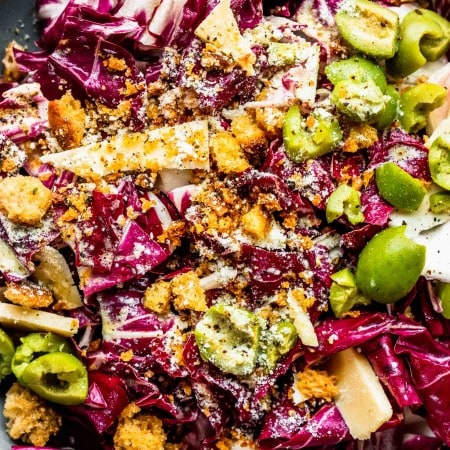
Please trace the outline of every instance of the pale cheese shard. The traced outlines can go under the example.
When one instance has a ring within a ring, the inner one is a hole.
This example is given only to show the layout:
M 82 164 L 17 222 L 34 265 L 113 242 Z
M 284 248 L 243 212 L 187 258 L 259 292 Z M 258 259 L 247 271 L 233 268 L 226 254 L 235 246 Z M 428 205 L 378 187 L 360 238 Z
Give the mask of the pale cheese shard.
M 112 137 L 108 140 L 57 153 L 45 155 L 40 158 L 43 163 L 48 163 L 61 170 L 68 170 L 83 178 L 95 181 L 108 175 L 132 171 L 150 171 L 157 172 L 163 169 L 198 169 L 209 170 L 209 151 L 208 124 L 206 120 L 197 120 L 169 127 L 164 127 L 144 132 L 139 132 Z
M 287 303 L 289 307 L 290 313 L 297 331 L 299 337 L 302 343 L 309 346 L 314 347 L 318 347 L 318 341 L 316 333 L 313 325 L 311 321 L 308 313 L 303 306 L 298 295 L 296 295 L 296 290 L 292 291 L 289 291 L 287 295 Z
M 63 316 L 48 312 L 0 302 L 0 324 L 30 331 L 43 331 L 52 332 L 59 335 L 67 337 L 73 336 L 78 330 L 79 324 L 77 319 Z
M 45 246 L 33 256 L 33 260 L 37 262 L 35 270 L 33 274 L 33 278 L 41 282 L 51 290 L 57 302 L 55 309 L 75 309 L 83 305 L 81 296 L 76 286 L 67 262 L 61 253 L 56 249 L 49 246 Z
M 336 405 L 348 427 L 351 435 L 355 439 L 365 440 L 383 424 L 390 419 L 393 413 L 392 406 L 367 358 L 351 348 L 333 355 L 328 366 L 328 373 L 337 377 L 337 388 L 339 392 L 335 399 Z
M 195 30 L 195 35 L 223 54 L 232 58 L 238 66 L 244 70 L 249 77 L 255 74 L 253 66 L 256 60 L 256 55 L 252 52 L 250 42 L 245 39 L 241 34 L 236 20 L 230 6 L 230 0 L 221 0 L 219 3 Z
M 20 279 L 27 277 L 29 273 L 28 269 L 21 263 L 15 254 L 13 249 L 7 243 L 0 239 L 0 271 L 3 273 L 7 273 L 11 275 L 15 278 Z

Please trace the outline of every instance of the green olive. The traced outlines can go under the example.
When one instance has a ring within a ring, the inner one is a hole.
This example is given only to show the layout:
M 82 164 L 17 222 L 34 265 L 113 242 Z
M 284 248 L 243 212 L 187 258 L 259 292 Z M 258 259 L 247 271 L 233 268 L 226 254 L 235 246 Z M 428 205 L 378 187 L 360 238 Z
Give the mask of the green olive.
M 450 190 L 450 132 L 445 132 L 440 135 L 437 138 L 432 144 L 429 150 L 428 160 L 430 171 L 433 181 L 444 189 Z
M 14 345 L 11 339 L 6 332 L 2 329 L 0 329 L 0 381 L 6 376 L 12 372 L 11 366 L 11 362 L 15 351 Z
M 22 344 L 18 346 L 12 359 L 11 367 L 14 374 L 20 382 L 24 370 L 35 358 L 46 353 L 61 352 L 72 353 L 72 348 L 63 337 L 50 333 L 32 333 L 20 339 Z
M 391 204 L 401 210 L 409 211 L 413 211 L 417 210 L 422 202 L 427 191 L 419 179 L 415 178 L 397 165 L 392 162 L 387 162 L 376 168 L 376 184 L 382 197 Z
M 364 295 L 380 303 L 392 303 L 403 297 L 411 291 L 420 276 L 425 264 L 426 248 L 416 243 L 405 235 L 406 226 L 401 226 L 386 229 L 374 236 L 366 245 L 360 253 L 355 273 L 356 285 Z
M 211 363 L 223 371 L 236 375 L 249 375 L 255 369 L 261 329 L 260 320 L 255 314 L 242 308 L 224 304 L 216 304 L 209 309 L 195 327 L 194 334 L 202 359 Z
M 86 398 L 88 391 L 88 377 L 86 368 L 81 361 L 71 354 L 63 352 L 53 352 L 40 356 L 32 361 L 23 371 L 20 382 L 43 398 L 56 403 L 67 405 L 76 405 L 82 403 Z

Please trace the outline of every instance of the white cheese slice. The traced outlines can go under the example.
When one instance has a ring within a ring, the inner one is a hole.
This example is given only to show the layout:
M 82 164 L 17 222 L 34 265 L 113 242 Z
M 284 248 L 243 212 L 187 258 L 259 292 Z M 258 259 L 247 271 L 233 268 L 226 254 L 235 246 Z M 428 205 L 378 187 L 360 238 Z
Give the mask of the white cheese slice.
M 107 175 L 131 171 L 152 171 L 157 172 L 163 169 L 209 169 L 208 124 L 206 120 L 197 120 L 169 127 L 165 127 L 144 132 L 140 132 L 116 136 L 104 141 L 57 153 L 42 156 L 41 161 L 52 165 L 58 169 L 71 171 L 77 175 L 90 180 L 96 180 Z
M 44 311 L 22 307 L 22 306 L 0 302 L 0 324 L 31 331 L 46 331 L 67 337 L 73 336 L 78 330 L 78 319 L 67 317 Z
M 297 332 L 302 343 L 309 346 L 316 347 L 318 346 L 318 339 L 308 313 L 303 307 L 292 291 L 289 291 L 287 295 L 287 301 L 292 319 L 293 319 Z
M 250 42 L 245 39 L 241 34 L 236 20 L 230 6 L 230 0 L 221 0 L 219 3 L 200 24 L 195 31 L 195 35 L 225 55 L 231 57 L 235 63 L 243 69 L 249 77 L 255 74 L 253 66 L 256 60 L 256 55 L 252 52 Z
M 18 278 L 25 278 L 29 273 L 26 267 L 19 261 L 12 248 L 7 243 L 0 239 L 0 271 L 14 276 Z
M 393 415 L 392 406 L 368 360 L 354 349 L 350 348 L 334 355 L 331 359 L 328 368 L 329 374 L 337 377 L 338 394 L 335 398 L 336 405 L 348 427 L 353 439 L 366 439 Z
M 81 296 L 76 286 L 67 262 L 61 253 L 56 249 L 47 245 L 33 256 L 33 261 L 39 261 L 33 274 L 33 278 L 41 282 L 51 290 L 57 302 L 56 306 L 60 309 L 74 309 L 83 306 Z

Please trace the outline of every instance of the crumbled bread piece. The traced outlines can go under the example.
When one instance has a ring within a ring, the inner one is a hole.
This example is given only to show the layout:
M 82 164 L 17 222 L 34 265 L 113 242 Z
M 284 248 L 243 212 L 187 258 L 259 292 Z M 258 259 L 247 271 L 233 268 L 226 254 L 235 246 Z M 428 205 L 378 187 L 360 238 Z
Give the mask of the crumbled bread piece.
M 21 440 L 34 446 L 43 446 L 47 443 L 51 436 L 56 434 L 61 426 L 62 419 L 55 409 L 50 406 L 40 397 L 18 383 L 14 383 L 6 393 L 3 413 L 6 419 L 6 431 L 12 439 Z
M 81 143 L 85 130 L 86 115 L 84 110 L 79 101 L 73 98 L 72 94 L 69 91 L 57 100 L 50 101 L 48 105 L 48 118 L 51 132 L 63 149 L 69 149 L 78 147 Z
M 163 428 L 162 421 L 157 417 L 147 413 L 141 412 L 141 409 L 134 403 L 130 403 L 122 412 L 119 418 L 117 429 L 114 435 L 113 441 L 115 450 L 130 450 L 134 449 L 143 450 L 164 450 L 167 437 Z
M 343 149 L 346 152 L 355 152 L 361 149 L 368 148 L 373 144 L 378 141 L 378 135 L 377 130 L 373 127 L 365 123 L 361 124 L 356 124 L 351 128 L 349 133 L 347 137 L 344 142 Z
M 145 291 L 143 303 L 145 308 L 150 310 L 159 314 L 167 314 L 170 310 L 171 287 L 171 283 L 166 281 L 161 281 L 156 282 Z
M 261 108 L 255 108 L 255 118 L 257 125 L 265 131 L 269 139 L 275 138 L 280 136 L 284 121 L 286 111 L 276 107 L 265 107 Z
M 233 119 L 231 125 L 231 131 L 233 135 L 237 140 L 240 145 L 245 151 L 250 153 L 258 149 L 267 145 L 267 140 L 264 131 L 260 128 L 257 125 L 248 115 L 242 115 Z
M 315 398 L 320 398 L 330 402 L 339 393 L 336 385 L 338 379 L 334 376 L 330 376 L 326 371 L 319 371 L 307 368 L 305 370 L 296 374 L 297 380 L 295 386 L 306 399 Z
M 216 134 L 211 137 L 210 142 L 211 153 L 217 165 L 218 170 L 226 174 L 242 172 L 251 166 L 249 164 L 245 157 L 237 139 L 229 131 L 224 131 Z
M 31 308 L 45 308 L 52 304 L 53 298 L 51 291 L 49 289 L 30 282 L 21 282 L 23 283 L 9 282 L 4 292 L 5 298 L 12 302 L 12 303 Z
M 171 284 L 173 296 L 173 303 L 176 309 L 180 311 L 185 310 L 202 311 L 206 311 L 207 307 L 205 294 L 200 284 L 200 279 L 194 272 L 190 271 L 178 275 L 172 279 Z
M 5 50 L 5 55 L 2 61 L 4 68 L 3 80 L 6 82 L 11 82 L 16 81 L 20 79 L 22 75 L 15 59 L 13 48 L 23 50 L 24 48 L 19 44 L 13 40 L 8 45 Z
M 43 184 L 40 180 L 31 176 L 16 175 L 18 176 L 4 178 L 0 182 L 0 191 L 2 194 L 0 197 L 0 210 L 6 213 L 9 219 L 14 222 L 26 225 L 38 225 L 52 203 L 52 192 L 47 188 Z
M 241 221 L 242 226 L 245 232 L 249 234 L 253 237 L 258 240 L 263 240 L 267 235 L 270 229 L 270 222 L 269 218 L 267 214 L 260 205 L 256 205 L 248 212 L 242 216 Z

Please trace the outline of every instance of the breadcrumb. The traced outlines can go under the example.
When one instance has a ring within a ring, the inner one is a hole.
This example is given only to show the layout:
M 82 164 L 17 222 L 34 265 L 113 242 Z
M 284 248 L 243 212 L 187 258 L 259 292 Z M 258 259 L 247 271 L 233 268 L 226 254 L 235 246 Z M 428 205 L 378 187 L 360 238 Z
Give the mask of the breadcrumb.
M 51 292 L 49 289 L 30 282 L 23 282 L 21 283 L 9 282 L 4 292 L 5 298 L 12 302 L 12 303 L 31 308 L 44 308 L 50 306 L 53 302 L 53 297 Z
M 171 286 L 170 282 L 161 280 L 156 282 L 145 291 L 143 303 L 144 307 L 158 314 L 167 314 L 170 310 Z
M 50 406 L 40 397 L 18 383 L 14 383 L 6 393 L 3 413 L 7 420 L 6 425 L 6 429 L 9 435 L 12 439 L 19 440 L 37 446 L 43 446 L 47 443 L 51 436 L 56 434 L 59 430 L 62 423 L 62 418 L 55 409 Z
M 114 435 L 113 441 L 115 450 L 130 450 L 134 449 L 141 450 L 164 450 L 167 437 L 164 431 L 162 421 L 158 418 L 150 414 L 141 412 L 141 409 L 134 403 L 130 403 L 122 412 L 119 418 L 117 429 Z
M 373 144 L 378 141 L 378 135 L 377 130 L 373 127 L 365 123 L 361 124 L 356 124 L 351 128 L 347 138 L 346 138 L 344 142 L 343 149 L 346 152 L 355 152 L 361 149 L 368 148 Z
M 245 151 L 250 153 L 258 149 L 267 145 L 267 140 L 264 131 L 256 125 L 256 123 L 247 115 L 242 115 L 233 119 L 231 123 L 231 131 L 233 135 L 237 140 L 239 144 Z
M 5 55 L 2 61 L 4 69 L 3 80 L 6 82 L 13 82 L 19 80 L 23 75 L 20 70 L 14 56 L 14 49 L 24 50 L 23 46 L 22 46 L 13 40 L 8 45 L 5 50 Z
M 85 132 L 86 124 L 86 114 L 79 101 L 73 98 L 72 94 L 68 92 L 59 99 L 50 101 L 48 105 L 48 118 L 51 132 L 63 149 L 71 149 L 80 146 L 83 137 Z
M 173 296 L 173 302 L 174 306 L 178 311 L 189 310 L 197 311 L 199 312 L 206 311 L 207 307 L 205 294 L 200 284 L 200 279 L 194 272 L 190 271 L 178 275 L 172 279 L 171 284 Z
M 6 213 L 8 217 L 11 221 L 26 225 L 38 225 L 41 220 L 44 216 L 52 203 L 52 192 L 47 188 L 43 184 L 40 180 L 31 176 L 16 175 L 18 176 L 4 178 L 0 182 L 0 191 L 2 194 L 0 197 L 0 210 Z
M 296 387 L 307 399 L 312 398 L 320 398 L 330 402 L 338 393 L 338 389 L 336 385 L 338 379 L 334 376 L 330 376 L 326 371 L 319 371 L 307 368 L 302 372 L 296 374 L 297 378 Z
M 211 153 L 219 171 L 227 174 L 234 173 L 238 173 L 243 171 L 250 167 L 249 163 L 245 157 L 244 153 L 237 140 L 230 132 L 224 131 L 216 134 L 211 137 L 210 140 Z
M 242 226 L 245 232 L 249 234 L 253 237 L 258 240 L 263 240 L 267 235 L 270 229 L 270 223 L 268 215 L 265 212 L 260 205 L 256 205 L 248 212 L 242 216 L 241 221 Z

